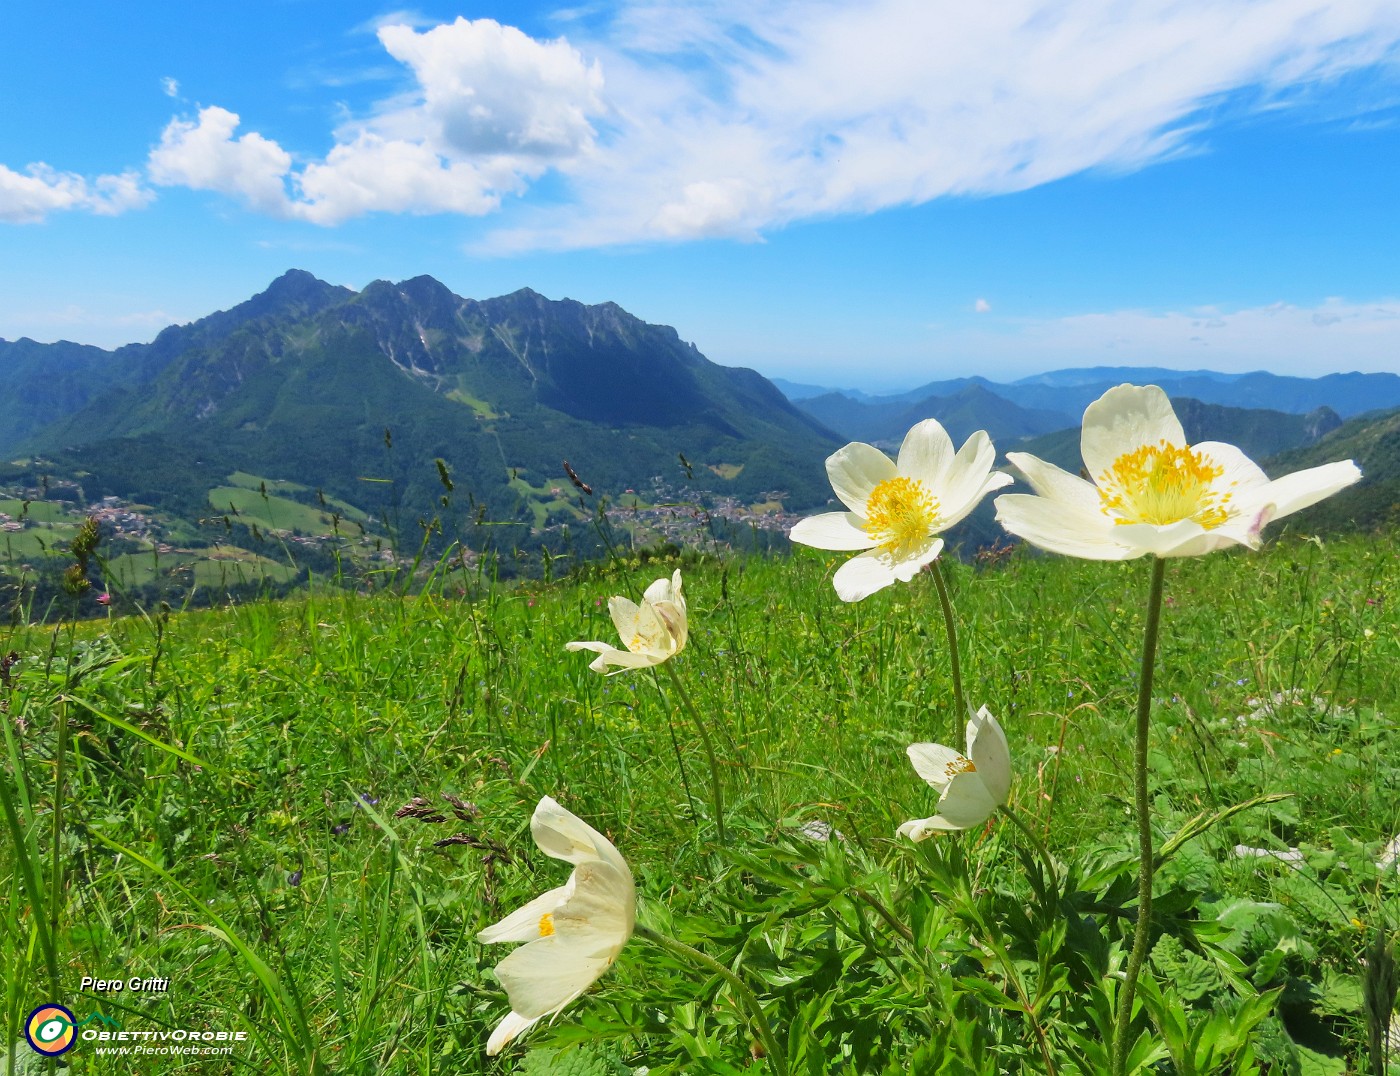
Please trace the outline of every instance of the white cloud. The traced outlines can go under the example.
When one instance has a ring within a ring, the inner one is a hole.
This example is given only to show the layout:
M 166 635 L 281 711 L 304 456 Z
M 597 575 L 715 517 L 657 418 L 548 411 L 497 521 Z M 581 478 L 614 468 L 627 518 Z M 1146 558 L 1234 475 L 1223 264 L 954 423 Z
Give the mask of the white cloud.
M 1349 370 L 1394 370 L 1400 351 L 1400 297 L 1361 302 L 1333 297 L 1311 307 L 1280 303 L 1230 310 L 1212 306 L 1178 311 L 1123 310 L 1038 319 L 1003 319 L 987 329 L 939 330 L 933 356 L 938 363 L 991 364 L 991 368 L 1029 373 L 1056 368 L 1102 365 L 1159 365 L 1174 368 L 1185 364 L 1225 372 L 1245 372 L 1259 369 L 1310 376 Z
M 605 72 L 614 121 L 595 153 L 570 172 L 577 200 L 542 211 L 490 236 L 485 248 L 503 251 L 717 235 L 750 238 L 793 221 L 919 203 L 943 196 L 1014 192 L 1090 169 L 1133 169 L 1191 149 L 1193 138 L 1215 114 L 1243 108 L 1281 108 L 1321 81 L 1394 59 L 1400 35 L 1400 9 L 1390 0 L 1274 0 L 1266 5 L 1238 0 L 1006 0 L 993 4 L 931 4 L 923 0 L 875 0 L 861 5 L 820 0 L 640 0 L 624 6 L 602 36 L 577 43 Z
M 161 79 L 161 85 L 163 93 L 169 97 L 174 98 L 179 96 L 179 82 L 175 78 L 166 76 Z
M 91 181 L 77 174 L 58 171 L 43 163 L 29 165 L 25 173 L 18 173 L 0 164 L 0 223 L 38 223 L 54 212 L 80 210 L 102 215 L 115 215 L 147 205 L 154 195 L 141 185 L 140 176 L 134 172 L 99 176 Z
M 500 154 L 549 160 L 572 157 L 590 148 L 595 135 L 588 115 L 601 112 L 603 77 L 597 64 L 588 65 L 566 39 L 538 42 L 515 28 L 484 19 L 475 22 L 461 18 L 421 34 L 404 25 L 381 27 L 378 37 L 390 55 L 412 69 L 421 89 L 421 102 L 381 119 L 379 123 L 421 126 L 428 141 L 442 154 L 460 160 Z
M 307 165 L 297 180 L 303 199 L 292 208 L 293 215 L 327 226 L 369 212 L 485 214 L 499 205 L 499 191 L 517 188 L 518 182 L 509 168 L 481 168 L 469 162 L 446 162 L 424 143 L 401 140 L 386 140 L 365 131 L 353 143 L 337 145 L 322 163 Z
M 991 308 L 991 304 L 984 298 L 978 298 L 975 302 L 973 308 L 974 312 L 980 314 L 990 312 Z
M 222 107 L 204 107 L 195 121 L 172 119 L 148 161 L 153 182 L 225 193 L 264 213 L 331 226 L 370 212 L 481 215 L 496 210 L 503 195 L 518 193 L 551 166 L 561 166 L 592 151 L 595 133 L 588 116 L 602 111 L 602 73 L 563 40 L 540 42 L 491 20 L 459 20 L 421 32 L 406 24 L 378 25 L 377 34 L 386 51 L 414 74 L 415 90 L 385 102 L 368 118 L 345 123 L 335 134 L 336 143 L 323 159 L 296 166 L 287 149 L 255 132 L 234 136 L 240 116 Z
M 238 114 L 221 106 L 171 120 L 147 162 L 152 182 L 226 193 L 262 213 L 331 225 L 368 212 L 485 215 L 509 206 L 510 214 L 480 245 L 490 252 L 719 237 L 753 240 L 794 221 L 875 211 L 950 196 L 1016 192 L 1091 169 L 1131 170 L 1199 148 L 1211 124 L 1247 111 L 1307 107 L 1317 88 L 1366 69 L 1372 97 L 1395 93 L 1400 65 L 1400 4 L 1377 0 L 1005 0 L 984 4 L 934 4 L 919 0 L 623 0 L 609 12 L 591 3 L 560 15 L 571 36 L 544 41 L 486 18 L 432 25 L 417 12 L 397 12 L 362 25 L 408 77 L 402 91 L 362 109 L 332 132 L 332 149 L 312 157 L 251 131 L 238 135 Z M 36 174 L 0 176 L 0 219 L 36 219 L 57 206 L 115 212 L 135 195 L 74 190 L 67 173 Z M 540 205 L 514 199 L 551 170 L 562 179 Z M 1351 112 L 1332 120 L 1376 122 L 1360 93 Z
M 255 210 L 283 217 L 291 213 L 285 182 L 292 164 L 291 156 L 276 143 L 252 131 L 234 139 L 233 133 L 240 123 L 239 115 L 219 107 L 202 108 L 195 122 L 174 118 L 165 128 L 160 143 L 149 155 L 148 170 L 152 182 L 168 186 L 183 186 L 235 196 Z

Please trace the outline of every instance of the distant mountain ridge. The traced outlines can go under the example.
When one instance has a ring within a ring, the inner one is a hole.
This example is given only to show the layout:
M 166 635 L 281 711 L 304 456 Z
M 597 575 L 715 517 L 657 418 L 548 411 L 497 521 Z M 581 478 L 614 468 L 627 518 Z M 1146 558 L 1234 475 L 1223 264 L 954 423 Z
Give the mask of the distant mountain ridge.
M 1185 397 L 1223 406 L 1262 409 L 1302 415 L 1325 405 L 1344 419 L 1380 408 L 1400 406 L 1400 375 L 1388 373 L 1336 373 L 1317 378 L 1303 378 L 1259 372 L 1231 374 L 1208 371 L 1177 371 L 1154 367 L 1096 367 L 1054 371 L 1001 384 L 979 375 L 931 382 L 897 394 L 845 396 L 854 403 L 888 414 L 893 403 L 911 404 L 934 397 L 950 397 L 975 385 L 1020 408 L 1060 414 L 1064 427 L 1079 424 L 1085 407 L 1110 387 L 1125 382 L 1160 385 L 1171 397 Z M 802 408 L 810 407 L 813 399 L 823 399 L 827 414 L 842 414 L 847 424 L 866 420 L 855 407 L 839 412 L 835 403 L 824 399 L 828 393 L 813 393 L 813 386 L 802 386 L 802 395 L 789 397 Z
M 1124 382 L 1159 384 L 1172 398 L 1228 410 L 1208 413 L 1201 423 L 1207 438 L 1252 442 L 1267 455 L 1311 442 L 1350 415 L 1400 405 L 1400 376 L 1387 373 L 1346 373 L 1308 379 L 1263 373 L 1227 374 L 1208 371 L 1174 371 L 1161 368 L 1103 367 L 1054 371 L 1004 384 L 977 376 L 931 382 L 895 395 L 854 397 L 833 391 L 806 396 L 813 386 L 802 386 L 794 404 L 844 437 L 876 443 L 895 443 L 918 418 L 938 417 L 956 437 L 981 427 L 1005 449 L 1023 440 L 1066 430 L 1063 441 L 1079 426 L 1085 407 L 1110 387 Z M 1248 410 L 1281 417 L 1260 422 L 1242 417 Z M 1300 416 L 1314 416 L 1304 423 L 1285 420 Z
M 431 461 L 440 457 L 471 498 L 498 517 L 564 521 L 565 458 L 600 494 L 650 486 L 656 477 L 752 501 L 780 491 L 798 508 L 821 502 L 827 494 L 820 461 L 840 443 L 837 436 L 797 409 L 759 373 L 714 365 L 672 328 L 645 323 L 615 305 L 548 299 L 528 289 L 482 301 L 459 297 L 431 277 L 374 282 L 358 293 L 293 269 L 244 303 L 111 353 L 70 344 L 0 343 L 0 370 L 23 396 L 35 397 L 67 363 L 71 371 L 40 421 L 0 425 L 0 451 L 45 456 L 55 467 L 83 473 L 86 491 L 197 508 L 218 472 L 244 471 L 294 480 L 372 509 L 392 483 L 396 502 L 428 510 L 442 491 Z

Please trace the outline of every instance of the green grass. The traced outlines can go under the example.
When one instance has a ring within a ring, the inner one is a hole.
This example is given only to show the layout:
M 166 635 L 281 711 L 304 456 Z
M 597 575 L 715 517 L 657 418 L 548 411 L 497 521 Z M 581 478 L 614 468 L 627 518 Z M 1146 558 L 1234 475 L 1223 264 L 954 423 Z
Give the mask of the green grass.
M 113 558 L 107 563 L 107 576 L 123 589 L 148 584 L 162 578 L 180 578 L 197 585 L 219 589 L 236 584 L 267 581 L 281 583 L 294 579 L 298 573 L 287 564 L 236 547 L 221 545 L 198 551 L 184 550 L 157 556 L 152 553 L 126 553 Z
M 231 1060 L 143 1062 L 98 1058 L 84 1041 L 67 1056 L 76 1071 L 464 1073 L 768 1072 L 750 1057 L 751 1031 L 726 988 L 635 939 L 600 984 L 498 1062 L 483 1056 L 486 1035 L 509 1006 L 489 971 L 507 949 L 475 942 L 476 931 L 568 875 L 530 843 L 529 814 L 546 793 L 609 835 L 634 869 L 643 921 L 699 947 L 749 979 L 798 1073 L 1045 1072 L 1038 1033 L 1061 1072 L 1094 1071 L 1094 1015 L 1132 910 L 1131 731 L 1147 563 L 1091 564 L 1018 553 L 991 569 L 948 565 L 969 696 L 998 715 L 1012 746 L 1014 807 L 1064 866 L 1052 882 L 1006 822 L 916 845 L 892 839 L 899 822 L 931 813 L 937 796 L 910 769 L 903 748 L 917 740 L 962 746 L 936 592 L 927 574 L 851 606 L 836 600 L 829 576 L 842 557 L 805 551 L 789 559 L 685 560 L 691 637 L 675 663 L 716 737 L 731 843 L 716 847 L 704 753 L 688 717 L 670 708 L 648 672 L 598 677 L 566 641 L 615 638 L 606 599 L 639 593 L 676 564 L 633 559 L 565 582 L 455 596 L 332 593 L 183 614 L 140 615 L 62 629 L 7 628 L 0 649 L 21 654 L 0 694 L 4 707 L 7 841 L 0 845 L 0 974 L 9 1042 L 27 1013 L 46 999 L 116 1018 L 128 1029 L 192 1027 L 247 1031 Z M 1157 1072 L 1185 1072 L 1170 1018 L 1224 1043 L 1209 1019 L 1241 1028 L 1255 1056 L 1194 1071 L 1364 1072 L 1363 956 L 1377 929 L 1395 931 L 1400 881 L 1374 869 L 1380 846 L 1400 831 L 1399 566 L 1392 542 L 1356 538 L 1321 544 L 1286 537 L 1261 552 L 1170 561 L 1153 725 L 1154 815 L 1163 840 L 1195 817 L 1274 792 L 1293 796 L 1236 814 L 1185 843 L 1158 875 L 1162 939 L 1152 959 L 1167 1031 L 1141 1021 Z M 165 996 L 80 992 L 81 976 L 170 977 Z M 1233 857 L 1234 845 L 1301 850 L 1302 867 Z M 440 823 L 393 816 L 416 796 L 441 809 Z M 846 839 L 812 843 L 795 832 L 817 820 Z M 457 818 L 444 793 L 474 806 Z M 476 844 L 434 847 L 456 833 Z
M 209 491 L 209 504 L 218 512 L 236 512 L 238 519 L 246 524 L 255 524 L 268 530 L 297 531 L 309 535 L 332 534 L 333 522 L 329 513 L 271 493 L 264 495 L 259 491 L 238 486 L 219 486 Z
M 0 499 L 0 512 L 9 515 L 13 520 L 18 520 L 23 516 L 31 521 L 47 523 L 64 522 L 73 518 L 68 513 L 70 505 L 65 502 L 34 500 L 28 502 L 18 499 Z

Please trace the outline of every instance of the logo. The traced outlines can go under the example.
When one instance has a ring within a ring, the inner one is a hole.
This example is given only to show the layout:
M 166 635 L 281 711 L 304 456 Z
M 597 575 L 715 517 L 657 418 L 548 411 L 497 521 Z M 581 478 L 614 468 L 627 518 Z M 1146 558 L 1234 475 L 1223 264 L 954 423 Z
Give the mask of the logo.
M 25 1035 L 30 1046 L 37 1052 L 46 1056 L 57 1056 L 72 1048 L 76 1040 L 74 1014 L 64 1006 L 56 1004 L 45 1004 L 31 1012 L 25 1023 Z

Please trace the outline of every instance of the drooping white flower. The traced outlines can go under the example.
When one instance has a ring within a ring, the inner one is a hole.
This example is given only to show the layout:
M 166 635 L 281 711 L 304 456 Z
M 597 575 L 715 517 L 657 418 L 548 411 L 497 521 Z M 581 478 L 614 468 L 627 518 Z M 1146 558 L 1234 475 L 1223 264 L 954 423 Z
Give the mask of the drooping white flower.
M 1237 447 L 1219 441 L 1190 446 L 1165 392 L 1160 387 L 1123 385 L 1112 388 L 1086 409 L 1081 432 L 1081 450 L 1089 481 L 1025 453 L 1008 453 L 1008 459 L 1026 476 L 1036 494 L 1005 494 L 996 498 L 997 518 L 1008 531 L 1048 551 L 1090 559 L 1123 560 L 1152 554 L 1159 557 L 1196 556 L 1235 544 L 1258 548 L 1262 528 L 1272 520 L 1306 508 L 1360 479 L 1361 473 L 1352 461 L 1331 463 L 1272 480 Z
M 941 744 L 921 743 L 911 745 L 906 751 L 917 773 L 941 794 L 934 816 L 906 822 L 899 827 L 898 834 L 919 842 L 935 832 L 963 830 L 981 824 L 1006 802 L 1010 790 L 1011 774 L 1008 742 L 1001 727 L 985 706 L 969 719 L 966 731 L 967 755 Z
M 609 666 L 618 666 L 612 672 L 658 665 L 679 653 L 686 645 L 688 629 L 686 605 L 682 592 L 682 573 L 677 568 L 670 579 L 658 579 L 648 587 L 640 605 L 620 595 L 609 598 L 609 612 L 624 644 L 625 650 L 600 641 L 576 641 L 565 644 L 568 651 L 589 650 L 599 654 L 588 668 L 601 673 L 609 673 Z
M 951 439 L 940 423 L 931 418 L 915 425 L 905 436 L 896 463 L 870 444 L 851 442 L 828 458 L 825 465 L 835 494 L 851 510 L 814 515 L 797 523 L 789 534 L 792 541 L 827 550 L 864 550 L 837 570 L 833 581 L 839 597 L 848 602 L 858 601 L 896 581 L 906 582 L 940 555 L 944 542 L 939 535 L 966 517 L 986 494 L 1012 482 L 1011 476 L 991 470 L 996 452 L 985 431 L 976 431 L 955 454 Z
M 500 1021 L 488 1040 L 487 1054 L 494 1055 L 544 1017 L 554 1015 L 578 997 L 611 966 L 633 932 L 635 921 L 635 885 L 628 865 L 608 839 L 547 796 L 540 800 L 530 824 L 536 844 L 549 856 L 575 864 L 566 885 L 544 893 L 476 936 L 484 943 L 527 941 L 497 965 L 494 973 L 507 991 L 512 1011 Z

